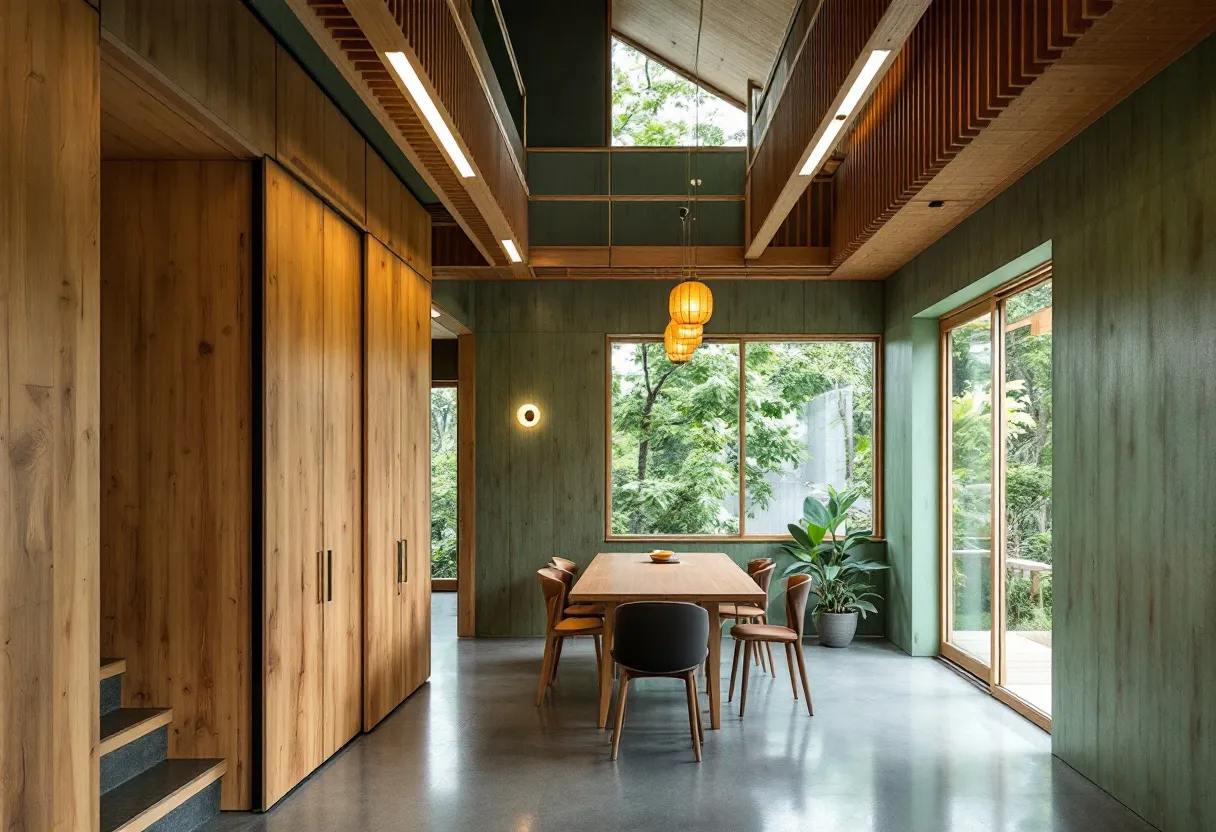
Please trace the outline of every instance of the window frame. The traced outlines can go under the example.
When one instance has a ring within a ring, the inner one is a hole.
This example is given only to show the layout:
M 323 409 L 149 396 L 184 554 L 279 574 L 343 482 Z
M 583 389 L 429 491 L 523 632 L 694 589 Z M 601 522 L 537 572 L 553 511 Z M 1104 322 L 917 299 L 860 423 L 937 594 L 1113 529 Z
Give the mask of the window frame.
M 702 343 L 726 343 L 738 345 L 739 397 L 739 532 L 735 534 L 647 534 L 639 535 L 612 533 L 612 411 L 613 347 L 617 344 L 663 343 L 663 335 L 643 334 L 608 334 L 605 340 L 604 398 L 605 402 L 604 451 L 604 493 L 605 497 L 604 542 L 660 542 L 683 543 L 714 541 L 727 542 L 781 543 L 793 540 L 789 534 L 769 533 L 749 534 L 746 529 L 746 466 L 742 463 L 746 458 L 746 347 L 751 342 L 768 343 L 859 342 L 872 344 L 874 349 L 873 428 L 872 446 L 873 462 L 872 527 L 874 540 L 884 540 L 883 517 L 883 447 L 883 413 L 884 409 L 883 364 L 883 336 L 878 334 L 729 334 L 705 336 Z

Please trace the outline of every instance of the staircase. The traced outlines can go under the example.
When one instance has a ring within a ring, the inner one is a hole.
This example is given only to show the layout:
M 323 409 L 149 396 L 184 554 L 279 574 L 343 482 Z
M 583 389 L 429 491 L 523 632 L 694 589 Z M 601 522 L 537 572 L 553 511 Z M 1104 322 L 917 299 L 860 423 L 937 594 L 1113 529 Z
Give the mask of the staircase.
M 221 779 L 228 765 L 224 759 L 167 759 L 168 730 L 173 716 L 170 708 L 121 708 L 122 676 L 126 669 L 125 660 L 102 658 L 100 677 L 100 832 L 137 832 L 142 829 L 163 832 L 189 832 L 219 814 Z

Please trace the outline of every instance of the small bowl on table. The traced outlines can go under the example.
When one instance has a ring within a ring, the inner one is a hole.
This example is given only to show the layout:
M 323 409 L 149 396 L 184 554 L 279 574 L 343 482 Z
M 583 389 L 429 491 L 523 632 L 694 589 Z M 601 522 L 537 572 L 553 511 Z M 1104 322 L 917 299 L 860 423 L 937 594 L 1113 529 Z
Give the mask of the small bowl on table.
M 675 553 L 671 550 L 654 550 L 648 554 L 653 563 L 663 563 L 678 562 L 678 558 L 675 557 Z

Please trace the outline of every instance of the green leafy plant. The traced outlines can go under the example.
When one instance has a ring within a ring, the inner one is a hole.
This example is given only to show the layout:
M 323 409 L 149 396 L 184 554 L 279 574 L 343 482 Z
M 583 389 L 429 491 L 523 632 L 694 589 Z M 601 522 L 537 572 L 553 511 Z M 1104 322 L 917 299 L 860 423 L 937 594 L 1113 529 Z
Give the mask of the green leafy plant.
M 851 488 L 839 493 L 829 484 L 826 504 L 810 496 L 803 502 L 803 517 L 801 522 L 787 525 L 794 541 L 781 545 L 796 560 L 785 570 L 784 575 L 806 574 L 811 576 L 814 590 L 819 599 L 811 614 L 858 612 L 862 618 L 877 611 L 870 599 L 881 600 L 881 596 L 874 590 L 869 577 L 870 573 L 887 569 L 887 564 L 861 559 L 855 547 L 873 540 L 871 529 L 850 531 L 848 527 L 848 511 L 862 494 L 859 488 Z

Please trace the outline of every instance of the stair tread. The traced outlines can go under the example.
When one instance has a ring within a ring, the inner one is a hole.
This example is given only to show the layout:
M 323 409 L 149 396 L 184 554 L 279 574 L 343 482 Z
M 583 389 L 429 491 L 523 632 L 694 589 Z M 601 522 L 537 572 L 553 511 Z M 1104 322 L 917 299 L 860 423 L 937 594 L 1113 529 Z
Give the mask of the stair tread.
M 222 759 L 169 759 L 158 764 L 102 796 L 100 811 L 100 832 L 133 832 L 144 829 L 201 791 L 225 773 L 227 763 Z
M 119 708 L 101 716 L 100 721 L 101 753 L 105 754 L 142 736 L 158 727 L 169 723 L 172 718 L 172 710 L 167 708 Z M 112 740 L 127 731 L 121 742 L 111 743 Z M 107 744 L 114 746 L 107 749 Z
M 102 657 L 100 661 L 100 679 L 103 680 L 126 672 L 126 660 L 119 658 L 112 658 Z

